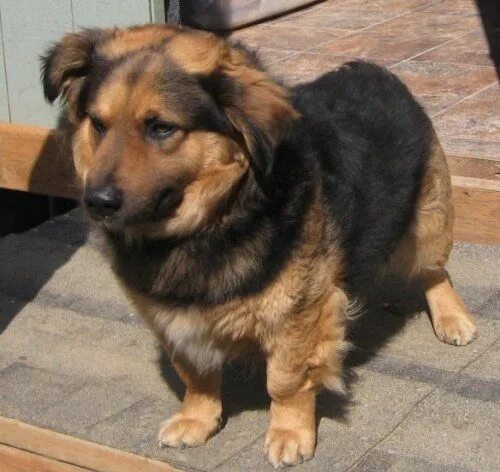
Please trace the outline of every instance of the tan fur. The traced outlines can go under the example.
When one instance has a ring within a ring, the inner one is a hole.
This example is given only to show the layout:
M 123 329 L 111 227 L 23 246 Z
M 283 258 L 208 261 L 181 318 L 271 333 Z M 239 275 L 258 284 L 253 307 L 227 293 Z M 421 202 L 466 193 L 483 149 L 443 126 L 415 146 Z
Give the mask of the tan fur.
M 103 144 L 98 147 L 99 142 L 87 118 L 74 135 L 75 167 L 83 185 L 91 185 L 113 172 L 116 183 L 129 195 L 141 200 L 146 200 L 151 197 L 158 186 L 158 177 L 164 175 L 172 183 L 182 182 L 185 186 L 184 199 L 172 217 L 163 222 L 144 224 L 139 229 L 142 235 L 148 234 L 154 238 L 174 234 L 180 235 L 194 232 L 211 218 L 216 207 L 230 194 L 233 187 L 249 168 L 244 152 L 230 139 L 215 133 L 200 131 L 185 132 L 180 129 L 161 150 L 143 141 L 139 133 L 131 133 L 130 123 L 138 123 L 138 128 L 147 115 L 160 106 L 158 99 L 148 88 L 148 75 L 132 94 L 126 87 L 126 72 L 118 78 L 101 92 L 92 111 L 98 112 L 112 129 Z M 181 121 L 176 117 L 175 122 Z
M 218 66 L 221 61 L 221 57 L 228 49 L 224 41 L 212 34 L 200 31 L 195 35 L 189 32 L 181 32 L 171 41 L 165 45 L 165 50 L 169 57 L 184 70 L 191 74 L 209 74 Z
M 110 35 L 113 35 L 113 40 L 105 43 L 100 50 L 101 53 L 112 58 L 120 57 L 160 43 L 178 34 L 177 29 L 166 25 L 145 25 L 131 28 L 127 30 L 115 29 L 109 31 Z
M 468 344 L 476 336 L 477 330 L 474 319 L 451 284 L 448 276 L 444 269 L 430 271 L 423 274 L 424 286 L 433 324 L 437 337 L 444 342 L 460 346 Z
M 457 345 L 466 345 L 473 339 L 477 331 L 474 319 L 451 284 L 444 268 L 453 245 L 453 209 L 451 199 L 451 181 L 445 156 L 438 141 L 435 136 L 433 150 L 424 180 L 422 189 L 417 205 L 416 217 L 414 223 L 392 257 L 392 265 L 412 276 L 418 276 L 423 282 L 433 324 L 437 337 L 444 342 Z
M 315 408 L 315 392 L 311 390 L 297 392 L 285 398 L 273 399 L 271 406 L 271 423 L 265 438 L 264 447 L 270 462 L 275 467 L 298 464 L 313 457 L 316 443 Z
M 163 343 L 169 353 L 176 371 L 186 387 L 185 393 L 181 410 L 162 424 L 158 437 L 161 445 L 166 445 L 170 447 L 197 446 L 205 443 L 207 439 L 217 432 L 221 423 L 222 405 L 220 396 L 222 380 L 222 374 L 220 370 L 213 371 L 203 375 L 182 359 L 178 359 L 171 351 L 168 343 Z
M 435 136 L 433 149 L 424 178 L 420 195 L 417 202 L 416 214 L 414 222 L 409 231 L 401 242 L 392 257 L 392 263 L 393 267 L 403 271 L 409 275 L 414 275 L 426 270 L 443 268 L 447 261 L 453 244 L 453 219 L 454 215 L 451 198 L 451 181 L 446 159 L 439 143 Z

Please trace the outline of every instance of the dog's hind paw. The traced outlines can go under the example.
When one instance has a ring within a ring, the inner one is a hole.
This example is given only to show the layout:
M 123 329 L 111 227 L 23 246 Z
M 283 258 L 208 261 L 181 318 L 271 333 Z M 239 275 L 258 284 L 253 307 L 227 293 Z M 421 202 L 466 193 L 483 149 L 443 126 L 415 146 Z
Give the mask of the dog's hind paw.
M 265 451 L 270 462 L 275 468 L 280 467 L 296 465 L 310 459 L 314 456 L 315 442 L 315 434 L 306 430 L 292 430 L 275 428 L 271 428 L 267 433 L 265 441 Z
M 446 343 L 459 346 L 463 346 L 468 344 L 476 337 L 477 333 L 476 325 L 472 317 L 467 313 L 459 313 L 452 316 L 444 316 L 435 322 L 434 327 L 436 335 L 440 340 Z
M 203 419 L 188 417 L 181 413 L 178 413 L 162 424 L 158 437 L 161 448 L 165 446 L 179 448 L 190 447 L 194 447 L 202 445 L 219 430 L 220 426 L 219 420 Z

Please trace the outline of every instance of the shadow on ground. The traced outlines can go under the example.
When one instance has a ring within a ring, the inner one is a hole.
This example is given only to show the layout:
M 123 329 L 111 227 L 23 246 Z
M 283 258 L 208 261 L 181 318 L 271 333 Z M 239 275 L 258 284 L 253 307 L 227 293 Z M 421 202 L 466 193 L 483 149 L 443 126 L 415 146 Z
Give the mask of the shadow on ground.
M 361 295 L 366 301 L 365 310 L 362 315 L 348 325 L 348 339 L 354 347 L 347 355 L 344 362 L 345 370 L 344 378 L 347 394 L 343 395 L 325 391 L 321 392 L 318 397 L 317 410 L 318 423 L 324 417 L 344 422 L 352 405 L 352 391 L 357 381 L 356 368 L 370 361 L 385 344 L 405 326 L 406 322 L 417 313 L 428 310 L 424 296 L 417 283 L 410 283 L 394 277 L 388 277 L 382 282 L 370 288 Z M 224 425 L 227 419 L 244 411 L 268 409 L 270 401 L 266 391 L 266 377 L 264 364 L 254 365 L 242 363 L 235 363 L 225 367 L 223 389 Z M 170 363 L 166 354 L 162 351 L 159 359 L 162 375 L 179 400 L 183 397 L 184 387 Z
M 33 300 L 59 267 L 64 265 L 78 248 L 84 243 L 86 230 L 81 226 L 75 229 L 67 227 L 67 223 L 56 222 L 59 244 L 55 247 L 43 242 L 53 240 L 56 228 L 42 225 L 36 231 L 8 236 L 0 240 L 0 255 L 2 262 L 0 269 L 0 335 L 26 304 Z M 63 112 L 59 119 L 58 129 L 50 132 L 37 155 L 29 177 L 28 192 L 75 199 L 79 193 L 75 182 L 70 140 L 71 132 Z M 69 240 L 65 239 L 70 230 Z M 31 210 L 26 208 L 26 212 Z

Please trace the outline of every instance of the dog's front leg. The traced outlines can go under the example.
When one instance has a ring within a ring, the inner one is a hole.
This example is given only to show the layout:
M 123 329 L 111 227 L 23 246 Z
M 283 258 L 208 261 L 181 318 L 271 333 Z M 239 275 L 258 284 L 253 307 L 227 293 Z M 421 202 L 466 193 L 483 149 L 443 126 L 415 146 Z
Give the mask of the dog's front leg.
M 160 445 L 172 447 L 192 447 L 202 445 L 220 429 L 222 408 L 221 397 L 221 389 L 222 373 L 220 369 L 204 374 L 199 374 L 194 367 L 182 359 L 171 357 L 171 361 L 176 371 L 186 387 L 184 398 L 180 411 L 165 422 L 160 429 L 159 437 Z
M 267 389 L 272 400 L 270 410 L 270 424 L 265 441 L 265 451 L 269 460 L 275 467 L 293 465 L 300 463 L 313 457 L 316 440 L 315 413 L 315 399 L 316 391 L 315 387 L 308 378 L 307 360 L 310 355 L 311 349 L 308 345 L 311 340 L 301 339 L 300 332 L 292 328 L 289 332 L 280 334 L 278 341 L 269 353 L 267 363 Z
M 270 424 L 265 441 L 265 450 L 269 460 L 275 467 L 294 465 L 313 458 L 316 442 L 315 407 L 315 400 L 316 392 L 311 389 L 295 392 L 285 396 L 272 395 L 272 400 L 270 412 L 271 416 Z
M 313 457 L 316 444 L 316 422 L 315 407 L 317 390 L 323 387 L 335 390 L 342 390 L 342 360 L 345 347 L 343 322 L 347 305 L 347 298 L 342 290 L 334 289 L 305 311 L 294 315 L 276 334 L 268 349 L 267 368 L 267 387 L 272 400 L 270 412 L 270 424 L 265 441 L 265 449 L 269 460 L 275 467 L 298 464 Z

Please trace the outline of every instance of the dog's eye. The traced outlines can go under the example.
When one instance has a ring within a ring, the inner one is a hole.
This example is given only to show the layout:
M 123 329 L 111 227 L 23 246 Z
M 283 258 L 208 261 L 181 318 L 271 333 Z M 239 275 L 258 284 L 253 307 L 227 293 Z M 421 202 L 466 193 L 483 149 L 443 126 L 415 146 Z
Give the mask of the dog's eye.
M 154 118 L 145 121 L 145 133 L 150 139 L 157 140 L 161 140 L 165 139 L 175 132 L 177 128 L 173 125 L 161 120 Z
M 95 131 L 101 136 L 103 136 L 106 132 L 106 127 L 102 121 L 97 116 L 93 115 L 89 115 L 89 118 Z

